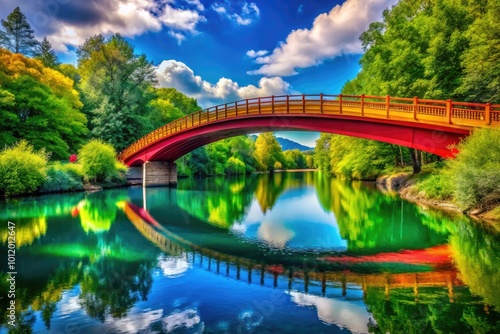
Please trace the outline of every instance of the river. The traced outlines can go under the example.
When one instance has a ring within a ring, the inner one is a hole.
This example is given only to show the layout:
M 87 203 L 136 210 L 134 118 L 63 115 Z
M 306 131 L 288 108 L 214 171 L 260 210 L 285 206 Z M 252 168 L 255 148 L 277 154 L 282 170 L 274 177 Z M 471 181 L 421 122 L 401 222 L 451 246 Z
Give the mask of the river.
M 344 181 L 316 172 L 288 172 L 229 178 L 181 179 L 176 188 L 150 188 L 134 187 L 96 192 L 51 195 L 0 202 L 2 254 L 2 282 L 7 282 L 8 221 L 14 222 L 16 235 L 15 280 L 15 331 L 8 325 L 10 300 L 2 293 L 2 333 L 332 333 L 500 333 L 500 313 L 500 233 L 489 225 L 415 205 L 399 198 L 397 194 L 384 193 L 370 183 Z M 8 283 L 3 283 L 0 289 L 8 291 Z

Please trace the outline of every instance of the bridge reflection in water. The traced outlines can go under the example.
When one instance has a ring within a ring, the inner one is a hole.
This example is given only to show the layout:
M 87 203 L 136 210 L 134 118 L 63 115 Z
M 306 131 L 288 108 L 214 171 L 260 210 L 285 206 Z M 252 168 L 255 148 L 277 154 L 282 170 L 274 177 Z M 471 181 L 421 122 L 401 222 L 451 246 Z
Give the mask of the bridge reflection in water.
M 463 286 L 455 270 L 450 269 L 427 272 L 389 274 L 385 273 L 366 274 L 352 272 L 348 270 L 340 271 L 319 271 L 312 268 L 285 268 L 280 265 L 271 265 L 247 259 L 226 254 L 198 246 L 174 234 L 162 226 L 143 209 L 129 202 L 123 202 L 121 206 L 128 218 L 141 234 L 153 243 L 165 253 L 183 258 L 187 261 L 209 271 L 252 284 L 257 284 L 296 291 L 326 297 L 345 297 L 349 299 L 365 299 L 371 288 L 384 288 L 386 300 L 394 289 L 412 289 L 415 301 L 419 301 L 419 290 L 425 287 L 443 288 L 452 304 L 455 299 L 454 287 Z

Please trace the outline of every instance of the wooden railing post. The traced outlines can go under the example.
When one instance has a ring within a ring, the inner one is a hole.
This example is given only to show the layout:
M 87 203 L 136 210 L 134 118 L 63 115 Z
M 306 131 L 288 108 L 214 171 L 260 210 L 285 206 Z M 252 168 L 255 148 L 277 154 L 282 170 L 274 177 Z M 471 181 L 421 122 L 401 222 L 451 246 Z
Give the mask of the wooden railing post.
M 485 109 L 485 117 L 486 125 L 490 125 L 491 123 L 491 102 L 490 102 L 486 104 Z
M 342 94 L 339 94 L 339 106 L 340 114 L 342 114 L 342 105 L 343 101 Z
M 187 130 L 188 126 L 188 118 L 186 115 L 185 120 L 185 127 Z
M 320 113 L 323 113 L 323 93 L 320 93 Z
M 363 93 L 361 96 L 361 115 L 364 116 L 364 102 L 365 96 Z
M 302 99 L 303 113 L 305 113 L 305 94 L 302 94 Z
M 194 113 L 190 115 L 193 116 L 191 118 L 192 123 L 191 121 L 191 127 L 195 126 L 194 125 Z
M 258 97 L 258 113 L 261 114 L 261 99 L 262 98 Z
M 274 105 L 274 94 L 272 97 L 272 113 L 273 115 L 275 110 Z
M 452 120 L 451 122 L 452 116 L 452 101 L 451 99 L 447 99 L 446 102 L 446 115 L 448 124 L 452 124 Z
M 389 116 L 390 108 L 390 96 L 388 95 L 386 95 L 386 118 L 389 118 L 390 114 Z
M 246 113 L 248 116 L 249 112 L 249 102 L 247 98 L 246 100 Z
M 198 117 L 199 121 L 199 125 L 201 125 L 201 111 L 200 109 Z
M 289 113 L 289 95 L 287 95 L 287 113 Z
M 238 101 L 236 101 L 235 104 L 235 112 L 237 118 L 238 115 Z
M 417 120 L 418 103 L 418 97 L 416 96 L 414 96 L 413 101 L 413 119 L 416 120 Z
M 225 105 L 225 118 L 227 118 L 227 102 Z
M 210 112 L 208 108 L 206 109 L 207 115 L 207 124 L 209 122 L 209 118 Z
M 216 114 L 215 112 L 216 116 L 216 120 L 218 120 L 218 106 L 216 106 Z

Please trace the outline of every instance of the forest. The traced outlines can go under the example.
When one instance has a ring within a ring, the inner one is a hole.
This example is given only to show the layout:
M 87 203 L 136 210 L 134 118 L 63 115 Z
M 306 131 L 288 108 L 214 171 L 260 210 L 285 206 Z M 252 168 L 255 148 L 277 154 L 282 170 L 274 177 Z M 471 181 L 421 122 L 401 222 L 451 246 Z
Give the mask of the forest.
M 356 77 L 344 85 L 342 93 L 348 95 L 362 95 L 414 97 L 429 99 L 449 99 L 460 101 L 500 103 L 500 9 L 500 2 L 492 0 L 402 0 L 391 9 L 384 11 L 382 22 L 373 22 L 360 37 L 364 52 L 360 60 L 361 69 Z M 316 144 L 314 157 L 316 166 L 321 170 L 338 176 L 355 179 L 374 180 L 381 175 L 408 171 L 421 174 L 413 180 L 417 183 L 412 190 L 417 197 L 454 201 L 463 209 L 478 207 L 482 209 L 497 208 L 496 216 L 500 217 L 498 206 L 500 199 L 500 129 L 483 129 L 477 131 L 458 147 L 460 153 L 456 158 L 446 161 L 436 156 L 411 149 L 369 140 L 322 133 Z
M 112 162 L 111 157 L 142 136 L 159 127 L 185 115 L 201 109 L 196 100 L 188 97 L 173 88 L 158 88 L 154 64 L 143 54 L 136 54 L 133 46 L 124 38 L 118 34 L 106 38 L 101 35 L 90 36 L 77 50 L 77 66 L 60 63 L 47 37 L 38 42 L 24 14 L 17 7 L 2 23 L 0 34 L 0 147 L 5 148 L 0 154 L 0 192 L 6 195 L 16 195 L 39 191 L 45 192 L 81 190 L 85 182 L 92 181 L 104 185 L 124 183 L 123 178 L 126 168 L 117 161 Z M 312 152 L 307 156 L 298 150 L 283 152 L 273 133 L 262 133 L 255 140 L 249 136 L 235 137 L 202 147 L 181 158 L 178 162 L 179 176 L 195 176 L 239 174 L 280 169 L 313 167 Z M 87 158 L 89 149 L 99 162 Z M 73 166 L 66 164 L 71 156 L 76 156 Z M 11 173 L 15 165 L 16 174 Z
M 126 167 L 110 158 L 148 132 L 173 120 L 200 109 L 196 101 L 171 88 L 158 88 L 154 65 L 145 55 L 136 53 L 132 44 L 119 34 L 90 36 L 77 50 L 77 65 L 61 64 L 48 40 L 37 41 L 23 13 L 17 7 L 2 23 L 0 33 L 0 147 L 6 148 L 0 154 L 0 192 L 6 196 L 41 191 L 68 191 L 81 189 L 86 183 L 115 184 L 122 182 Z M 343 86 L 342 94 L 363 94 L 500 103 L 500 24 L 497 19 L 500 14 L 500 4 L 493 0 L 401 0 L 398 4 L 384 11 L 382 22 L 372 22 L 359 38 L 365 51 L 360 60 L 361 71 Z M 500 130 L 486 129 L 472 134 L 471 139 L 459 145 L 460 155 L 455 159 L 447 162 L 436 156 L 412 149 L 363 139 L 321 133 L 313 153 L 305 154 L 297 150 L 283 152 L 273 133 L 262 133 L 256 138 L 243 136 L 226 139 L 197 149 L 177 161 L 179 176 L 196 176 L 238 174 L 294 168 L 317 168 L 327 173 L 353 179 L 374 180 L 381 175 L 406 171 L 418 175 L 415 190 L 419 196 L 455 201 L 464 209 L 475 207 L 488 208 L 497 207 L 500 200 Z M 90 148 L 101 158 L 99 163 L 83 157 Z M 67 163 L 71 155 L 78 160 L 72 165 Z M 28 186 L 20 186 L 20 180 L 30 180 Z M 16 173 L 12 173 L 12 166 L 19 166 Z M 39 158 L 28 159 L 30 154 Z

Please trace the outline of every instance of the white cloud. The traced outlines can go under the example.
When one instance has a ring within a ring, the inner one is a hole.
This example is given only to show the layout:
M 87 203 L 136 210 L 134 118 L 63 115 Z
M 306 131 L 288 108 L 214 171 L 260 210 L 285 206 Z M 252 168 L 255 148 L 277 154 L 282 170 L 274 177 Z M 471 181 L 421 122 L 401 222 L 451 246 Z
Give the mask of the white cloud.
M 198 0 L 184 0 L 189 4 L 194 6 L 198 9 L 196 10 L 203 11 L 204 9 L 204 5 Z
M 397 0 L 348 0 L 341 5 L 337 5 L 328 13 L 321 14 L 315 18 L 311 29 L 300 29 L 292 31 L 287 37 L 285 42 L 281 42 L 270 55 L 255 58 L 255 63 L 262 65 L 259 69 L 247 72 L 250 74 L 259 74 L 267 76 L 285 76 L 297 74 L 297 69 L 304 68 L 320 64 L 325 60 L 344 54 L 355 54 L 362 53 L 361 43 L 359 39 L 360 34 L 367 29 L 370 23 L 381 19 L 383 10 L 397 2 Z
M 246 55 L 251 58 L 261 57 L 267 54 L 269 52 L 266 50 L 260 50 L 258 51 L 250 50 L 246 52 Z
M 175 38 L 177 41 L 179 45 L 185 40 L 186 36 L 181 33 L 177 32 L 171 30 L 170 32 L 169 30 L 169 35 Z
M 213 4 L 212 7 L 212 9 L 216 12 L 220 14 L 226 14 L 226 8 L 221 5 L 217 4 Z
M 30 1 L 23 4 L 21 9 L 34 29 L 38 38 L 47 36 L 56 51 L 68 51 L 68 46 L 79 46 L 90 36 L 97 34 L 110 35 L 114 33 L 119 33 L 124 36 L 131 37 L 137 36 L 149 31 L 157 32 L 165 28 L 176 33 L 171 35 L 179 41 L 188 34 L 196 33 L 197 24 L 206 20 L 199 12 L 203 5 L 197 0 L 186 0 L 194 9 L 179 7 L 171 0 L 87 0 L 85 1 Z M 11 0 L 0 0 L 0 16 L 5 17 L 14 9 Z
M 242 4 L 240 3 L 240 8 L 235 8 L 227 1 L 224 3 L 226 4 L 216 3 L 211 6 L 212 10 L 213 10 L 222 16 L 224 16 L 230 20 L 235 22 L 239 25 L 248 25 L 260 18 L 260 10 L 256 4 L 252 2 L 248 3 L 244 0 Z
M 303 6 L 303 4 L 299 4 L 301 5 L 299 6 L 297 11 L 298 13 L 302 13 L 303 11 L 304 4 Z
M 175 60 L 164 60 L 157 68 L 157 73 L 160 87 L 172 87 L 189 96 L 197 99 L 199 104 L 203 107 L 208 107 L 216 104 L 261 96 L 292 94 L 295 93 L 289 83 L 278 77 L 265 78 L 261 78 L 257 86 L 252 85 L 242 86 L 230 79 L 226 78 L 220 78 L 215 84 L 209 82 L 194 74 L 193 70 L 183 63 Z

